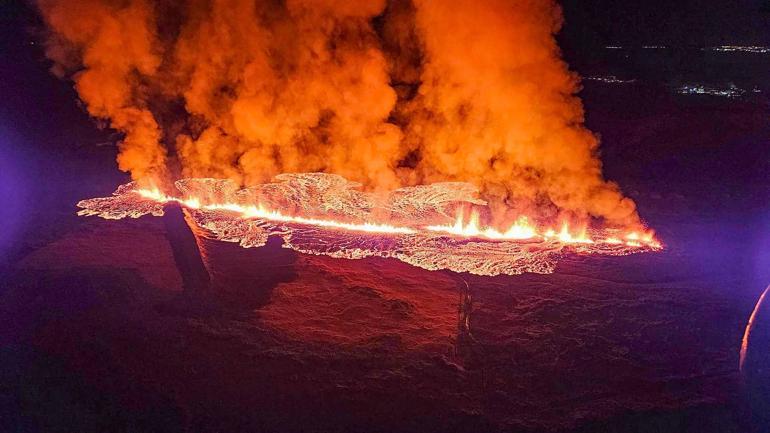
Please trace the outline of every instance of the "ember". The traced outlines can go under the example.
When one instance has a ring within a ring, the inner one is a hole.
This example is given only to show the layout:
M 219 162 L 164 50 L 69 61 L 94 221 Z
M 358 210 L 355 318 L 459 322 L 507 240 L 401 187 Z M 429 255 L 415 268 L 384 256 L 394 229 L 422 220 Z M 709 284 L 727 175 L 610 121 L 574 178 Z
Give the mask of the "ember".
M 135 218 L 147 214 L 162 215 L 164 203 L 177 202 L 184 206 L 194 222 L 211 238 L 238 243 L 244 247 L 262 247 L 271 235 L 282 236 L 285 246 L 300 252 L 352 259 L 374 256 L 392 257 L 429 270 L 447 269 L 483 275 L 516 274 L 527 272 L 549 273 L 553 271 L 558 256 L 565 253 L 620 255 L 659 250 L 661 246 L 651 233 L 620 233 L 616 230 L 582 228 L 574 231 L 564 222 L 558 232 L 550 228 L 542 229 L 522 215 L 504 232 L 482 224 L 478 210 L 473 210 L 467 223 L 463 217 L 463 209 L 474 207 L 483 209 L 487 204 L 475 197 L 476 191 L 472 186 L 460 183 L 440 183 L 424 186 L 402 188 L 385 195 L 357 191 L 356 184 L 336 175 L 310 173 L 279 175 L 276 182 L 240 190 L 233 181 L 213 179 L 184 179 L 176 183 L 180 196 L 169 196 L 155 189 L 141 189 L 133 182 L 122 186 L 111 197 L 80 201 L 80 215 L 95 215 L 108 219 Z

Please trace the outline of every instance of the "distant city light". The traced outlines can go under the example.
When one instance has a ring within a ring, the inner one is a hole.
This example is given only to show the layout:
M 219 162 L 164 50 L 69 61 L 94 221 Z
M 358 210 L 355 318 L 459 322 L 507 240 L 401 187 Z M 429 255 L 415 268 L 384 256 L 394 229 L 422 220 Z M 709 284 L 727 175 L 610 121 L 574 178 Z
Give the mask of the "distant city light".
M 627 79 L 629 80 L 620 79 L 613 75 L 606 76 L 586 76 L 582 78 L 585 80 L 596 81 L 611 84 L 620 84 L 631 83 L 637 81 L 634 79 Z
M 645 49 L 666 49 L 670 48 L 668 46 L 658 45 L 645 45 L 640 48 Z M 626 47 L 614 45 L 605 46 L 605 49 L 625 49 L 629 47 Z
M 740 52 L 764 54 L 770 53 L 770 47 L 760 46 L 751 46 L 729 45 L 724 45 L 720 46 L 706 47 L 700 49 L 705 51 L 728 52 Z M 663 45 L 643 45 L 641 49 L 667 49 L 670 47 Z M 617 45 L 606 45 L 604 49 L 620 50 L 630 48 Z
M 744 89 L 742 89 L 732 84 L 725 88 L 707 86 L 696 84 L 688 84 L 678 88 L 677 92 L 681 94 L 692 95 L 704 95 L 717 96 L 731 98 L 738 98 L 743 96 L 748 92 Z M 761 91 L 759 88 L 755 87 L 749 92 L 754 93 L 760 93 Z
M 759 53 L 761 54 L 766 53 L 770 53 L 770 47 L 756 46 L 740 46 L 728 45 L 719 46 L 704 48 L 706 50 L 721 52 L 736 52 Z

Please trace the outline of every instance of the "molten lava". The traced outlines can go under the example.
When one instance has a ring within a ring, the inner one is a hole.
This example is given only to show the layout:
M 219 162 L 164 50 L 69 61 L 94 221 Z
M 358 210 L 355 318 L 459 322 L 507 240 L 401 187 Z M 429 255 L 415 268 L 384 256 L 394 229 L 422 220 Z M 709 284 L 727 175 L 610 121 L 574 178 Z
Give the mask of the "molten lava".
M 144 197 L 163 203 L 172 202 L 178 202 L 191 209 L 218 210 L 233 212 L 239 217 L 244 218 L 262 219 L 272 221 L 288 222 L 320 227 L 373 233 L 402 234 L 416 233 L 415 230 L 405 227 L 398 227 L 390 225 L 365 222 L 361 224 L 349 223 L 338 221 L 285 215 L 278 211 L 265 209 L 262 205 L 244 205 L 232 202 L 222 203 L 202 204 L 199 198 L 182 199 L 164 195 L 158 190 L 138 189 L 134 191 Z
M 553 271 L 558 256 L 565 253 L 619 255 L 658 250 L 661 246 L 651 233 L 622 233 L 611 229 L 598 230 L 585 227 L 574 231 L 564 222 L 558 232 L 551 228 L 541 229 L 523 215 L 503 231 L 482 224 L 479 210 L 473 210 L 466 222 L 463 209 L 483 209 L 486 203 L 476 197 L 476 188 L 464 183 L 441 183 L 399 189 L 386 194 L 367 193 L 357 190 L 358 185 L 339 176 L 319 173 L 278 175 L 277 182 L 241 189 L 232 181 L 213 179 L 184 179 L 176 183 L 180 196 L 167 195 L 156 189 L 143 189 L 132 183 L 120 186 L 112 196 L 81 201 L 79 215 L 96 215 L 108 219 L 134 218 L 148 214 L 161 216 L 166 202 L 179 202 L 194 222 L 210 238 L 237 243 L 245 247 L 258 247 L 265 244 L 269 235 L 283 237 L 284 246 L 301 252 L 353 259 L 372 256 L 392 257 L 429 270 L 446 269 L 483 275 L 518 274 L 525 272 L 549 273 Z

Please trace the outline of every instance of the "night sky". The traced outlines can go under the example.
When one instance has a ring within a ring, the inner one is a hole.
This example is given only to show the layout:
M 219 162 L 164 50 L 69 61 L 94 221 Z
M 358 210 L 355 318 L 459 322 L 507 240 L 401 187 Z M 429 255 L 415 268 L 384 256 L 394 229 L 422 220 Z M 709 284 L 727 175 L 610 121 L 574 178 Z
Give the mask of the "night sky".
M 568 0 L 562 2 L 566 23 L 562 39 L 572 47 L 594 48 L 606 45 L 667 45 L 676 47 L 724 45 L 766 45 L 770 39 L 770 2 L 757 0 L 736 0 L 732 1 L 708 0 L 655 1 Z

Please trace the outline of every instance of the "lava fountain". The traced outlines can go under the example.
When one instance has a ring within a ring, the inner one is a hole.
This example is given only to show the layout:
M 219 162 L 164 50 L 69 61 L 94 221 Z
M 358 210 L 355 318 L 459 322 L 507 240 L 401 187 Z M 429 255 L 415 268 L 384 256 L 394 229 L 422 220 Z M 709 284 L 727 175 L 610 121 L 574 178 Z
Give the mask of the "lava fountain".
M 107 219 L 137 218 L 146 215 L 162 216 L 166 203 L 177 202 L 184 207 L 197 232 L 210 239 L 237 243 L 246 248 L 264 246 L 271 235 L 282 238 L 284 247 L 303 253 L 350 259 L 373 257 L 394 258 L 429 271 L 443 269 L 480 275 L 519 274 L 527 272 L 552 273 L 559 256 L 569 253 L 582 254 L 625 255 L 662 249 L 652 232 L 623 232 L 619 230 L 582 227 L 574 230 L 566 221 L 557 229 L 537 226 L 523 215 L 503 230 L 482 224 L 480 216 L 486 205 L 472 185 L 456 182 L 450 182 L 402 188 L 383 194 L 358 191 L 358 184 L 336 175 L 320 173 L 280 174 L 274 182 L 241 189 L 234 181 L 217 179 L 183 179 L 175 183 L 179 195 L 168 195 L 156 189 L 146 189 L 133 182 L 120 186 L 111 197 L 89 199 L 78 202 L 80 216 L 94 215 Z

